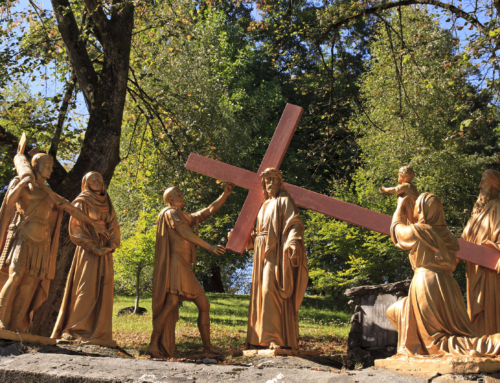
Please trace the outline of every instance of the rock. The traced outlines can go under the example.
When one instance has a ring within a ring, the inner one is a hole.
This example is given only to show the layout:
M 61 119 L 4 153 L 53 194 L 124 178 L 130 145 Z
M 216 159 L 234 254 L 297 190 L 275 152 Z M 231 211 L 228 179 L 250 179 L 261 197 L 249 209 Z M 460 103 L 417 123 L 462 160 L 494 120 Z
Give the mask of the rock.
M 2 357 L 13 356 L 17 356 L 21 354 L 22 352 L 22 346 L 18 343 L 14 343 L 10 345 L 1 349 L 0 350 L 0 356 Z
M 123 308 L 118 311 L 117 315 L 133 314 L 134 312 L 135 307 L 133 306 L 129 307 Z M 137 312 L 134 314 L 139 315 L 143 315 L 148 312 L 147 311 L 146 309 L 142 307 L 138 307 Z

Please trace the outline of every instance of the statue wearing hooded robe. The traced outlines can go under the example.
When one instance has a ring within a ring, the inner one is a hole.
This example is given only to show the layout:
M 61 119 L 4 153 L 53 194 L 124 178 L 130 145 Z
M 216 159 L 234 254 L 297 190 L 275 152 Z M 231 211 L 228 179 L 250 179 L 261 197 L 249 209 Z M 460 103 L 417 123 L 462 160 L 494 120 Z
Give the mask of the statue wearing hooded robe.
M 459 286 L 453 276 L 457 261 L 456 254 L 459 249 L 458 241 L 447 227 L 442 203 L 438 197 L 430 193 L 422 193 L 417 200 L 414 213 L 416 224 L 408 224 L 400 205 L 394 214 L 391 229 L 392 241 L 401 249 L 410 251 L 409 256 L 414 273 L 408 296 L 392 305 L 387 311 L 387 316 L 398 332 L 398 345 L 397 356 L 428 357 L 443 357 L 464 356 L 493 357 L 500 354 L 500 333 L 489 336 L 481 336 L 475 333 L 468 315 Z
M 500 263 L 494 271 L 471 263 L 467 263 L 467 286 L 468 312 L 475 332 L 480 335 L 489 335 L 500 332 L 500 274 Z M 495 249 L 500 251 L 500 201 L 499 197 L 500 187 L 500 172 L 489 169 L 484 172 L 479 186 L 480 192 L 470 218 L 462 235 L 463 240 Z
M 62 338 L 68 340 L 79 338 L 93 340 L 112 341 L 112 318 L 114 283 L 113 260 L 113 252 L 120 244 L 120 230 L 117 218 L 112 203 L 101 175 L 97 172 L 88 172 L 82 180 L 81 192 L 73 202 L 74 206 L 90 216 L 99 225 L 107 230 L 109 234 L 109 238 L 97 235 L 91 226 L 72 217 L 69 224 L 69 233 L 71 241 L 77 246 L 71 268 L 68 277 L 64 295 L 56 324 L 51 338 Z
M 299 317 L 298 313 L 306 290 L 308 279 L 308 270 L 303 239 L 304 227 L 299 215 L 298 207 L 284 188 L 281 172 L 274 168 L 268 168 L 261 174 L 262 184 L 265 200 L 258 214 L 255 229 L 246 248 L 253 251 L 253 266 L 249 313 L 247 336 L 247 342 L 249 346 L 257 346 L 274 349 L 279 348 L 290 348 L 297 351 L 299 344 Z

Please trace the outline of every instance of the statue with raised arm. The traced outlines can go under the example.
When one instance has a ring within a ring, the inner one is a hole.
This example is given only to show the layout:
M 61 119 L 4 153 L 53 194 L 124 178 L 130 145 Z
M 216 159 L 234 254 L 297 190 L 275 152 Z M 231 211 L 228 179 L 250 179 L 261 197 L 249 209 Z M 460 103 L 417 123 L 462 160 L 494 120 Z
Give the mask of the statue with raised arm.
M 175 348 L 175 325 L 178 319 L 178 303 L 185 300 L 194 302 L 199 311 L 198 324 L 205 355 L 216 353 L 210 343 L 210 320 L 209 313 L 210 305 L 203 288 L 197 279 L 191 265 L 196 265 L 196 245 L 212 253 L 220 255 L 226 251 L 222 245 L 211 245 L 198 237 L 198 225 L 219 210 L 232 192 L 234 184 L 227 184 L 223 194 L 208 207 L 195 213 L 188 213 L 183 211 L 185 203 L 183 194 L 178 187 L 168 188 L 164 193 L 163 198 L 167 205 L 160 213 L 157 219 L 157 228 L 153 282 L 153 330 L 150 344 L 147 351 L 152 357 L 173 357 Z
M 58 249 L 61 218 L 64 211 L 93 227 L 97 235 L 108 237 L 108 231 L 79 209 L 70 204 L 67 200 L 53 192 L 45 183 L 52 173 L 53 161 L 51 156 L 41 153 L 34 155 L 30 165 L 23 153 L 25 147 L 21 145 L 15 159 L 16 169 L 19 175 L 12 180 L 8 188 L 5 199 L 0 210 L 0 271 L 3 275 L 0 281 L 0 329 L 15 331 L 26 332 L 30 325 L 33 312 L 47 299 L 50 281 L 55 275 L 55 263 Z M 22 175 L 18 165 L 22 159 Z
M 494 357 L 500 354 L 500 334 L 496 333 L 485 336 L 476 333 L 468 316 L 460 288 L 453 276 L 457 263 L 456 254 L 459 249 L 459 244 L 456 238 L 447 227 L 442 202 L 435 194 L 423 193 L 418 197 L 414 210 L 414 224 L 408 224 L 402 205 L 398 205 L 393 217 L 391 228 L 391 236 L 394 243 L 398 248 L 409 251 L 409 257 L 414 272 L 408 296 L 392 305 L 387 311 L 387 316 L 398 332 L 398 348 L 396 357 L 427 357 L 431 358 L 442 357 Z

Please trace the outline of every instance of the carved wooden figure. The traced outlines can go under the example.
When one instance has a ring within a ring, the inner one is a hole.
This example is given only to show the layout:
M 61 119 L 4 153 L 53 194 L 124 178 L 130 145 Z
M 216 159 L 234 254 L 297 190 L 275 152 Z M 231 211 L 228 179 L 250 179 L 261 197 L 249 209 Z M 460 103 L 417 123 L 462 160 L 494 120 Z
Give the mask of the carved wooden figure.
M 415 176 L 414 172 L 412 168 L 408 166 L 404 166 L 399 169 L 398 176 L 398 181 L 399 185 L 395 187 L 387 188 L 383 186 L 380 188 L 380 192 L 383 193 L 393 194 L 396 193 L 398 197 L 398 203 L 403 205 L 402 210 L 409 224 L 414 223 L 413 211 L 414 211 L 415 202 L 419 195 L 417 189 L 412 183 Z
M 90 216 L 92 220 L 109 233 L 107 238 L 96 234 L 92 226 L 73 217 L 70 219 L 69 228 L 70 239 L 77 247 L 69 274 L 63 299 L 56 324 L 51 338 L 70 340 L 78 338 L 85 340 L 112 341 L 112 320 L 114 283 L 113 260 L 112 254 L 120 244 L 120 230 L 113 206 L 102 177 L 98 172 L 88 172 L 82 180 L 81 194 L 72 202 L 74 206 Z
M 185 204 L 183 195 L 179 187 L 171 187 L 165 191 L 163 197 L 168 206 L 160 212 L 157 221 L 157 231 L 153 283 L 153 330 L 150 344 L 148 348 L 148 354 L 154 357 L 173 357 L 175 349 L 175 325 L 178 319 L 178 303 L 185 300 L 194 302 L 199 311 L 198 324 L 205 354 L 212 354 L 216 352 L 210 344 L 210 320 L 209 313 L 210 305 L 203 288 L 196 278 L 191 265 L 196 265 L 196 245 L 212 253 L 220 255 L 226 251 L 222 245 L 211 245 L 198 237 L 198 225 L 214 214 L 220 209 L 231 193 L 234 185 L 227 184 L 223 194 L 207 208 L 191 214 L 183 211 Z

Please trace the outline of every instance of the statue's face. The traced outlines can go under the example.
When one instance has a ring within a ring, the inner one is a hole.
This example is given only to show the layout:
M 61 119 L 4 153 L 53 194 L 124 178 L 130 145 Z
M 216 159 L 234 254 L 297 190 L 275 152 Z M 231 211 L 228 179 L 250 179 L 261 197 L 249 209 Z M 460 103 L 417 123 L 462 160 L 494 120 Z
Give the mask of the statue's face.
M 53 161 L 51 157 L 47 156 L 39 162 L 38 169 L 43 179 L 49 179 L 53 171 Z
M 96 174 L 93 174 L 88 180 L 88 185 L 91 191 L 96 192 L 100 192 L 103 188 L 103 181 L 101 176 Z
M 176 188 L 175 188 L 172 193 L 170 193 L 168 201 L 169 203 L 178 207 L 182 210 L 185 205 L 185 202 L 183 194 L 180 189 Z
M 271 174 L 267 176 L 266 176 L 265 180 L 266 190 L 268 194 L 272 197 L 276 197 L 279 192 L 280 188 L 280 181 L 278 176 L 276 175 Z

